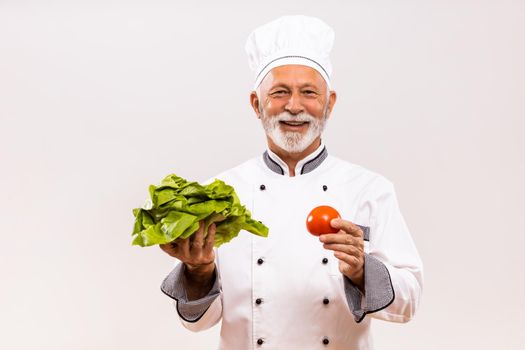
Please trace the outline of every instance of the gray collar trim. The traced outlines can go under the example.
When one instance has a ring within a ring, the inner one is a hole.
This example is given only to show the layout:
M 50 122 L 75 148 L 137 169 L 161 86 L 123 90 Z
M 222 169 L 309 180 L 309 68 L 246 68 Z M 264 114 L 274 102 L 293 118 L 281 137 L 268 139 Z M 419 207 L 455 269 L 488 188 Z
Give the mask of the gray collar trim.
M 300 174 L 302 175 L 311 172 L 317 168 L 327 158 L 328 154 L 326 147 L 323 147 L 323 149 L 316 157 L 312 159 L 307 162 L 302 166 Z M 284 169 L 276 162 L 269 156 L 268 151 L 263 152 L 263 158 L 264 162 L 270 170 L 280 175 L 284 175 L 285 173 Z

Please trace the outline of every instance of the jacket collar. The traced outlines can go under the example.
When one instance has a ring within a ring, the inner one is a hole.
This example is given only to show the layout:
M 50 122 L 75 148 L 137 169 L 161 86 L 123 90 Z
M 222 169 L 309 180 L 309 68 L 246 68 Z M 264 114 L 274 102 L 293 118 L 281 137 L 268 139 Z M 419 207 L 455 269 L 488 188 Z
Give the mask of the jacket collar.
M 328 154 L 327 150 L 324 144 L 321 139 L 321 145 L 313 152 L 298 162 L 295 168 L 295 172 L 296 176 L 301 175 L 307 174 L 315 169 L 327 158 Z M 284 161 L 278 156 L 268 148 L 263 154 L 263 158 L 264 162 L 269 169 L 278 174 L 286 176 L 290 176 L 288 167 Z

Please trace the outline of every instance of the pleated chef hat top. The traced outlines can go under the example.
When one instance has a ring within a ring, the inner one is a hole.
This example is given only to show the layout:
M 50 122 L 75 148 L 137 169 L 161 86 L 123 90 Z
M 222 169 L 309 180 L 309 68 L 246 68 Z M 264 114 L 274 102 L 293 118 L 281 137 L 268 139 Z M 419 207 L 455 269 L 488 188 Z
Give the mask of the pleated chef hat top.
M 256 89 L 269 71 L 274 67 L 291 64 L 303 65 L 311 67 L 320 73 L 330 88 L 330 78 L 332 71 L 329 55 L 332 49 L 335 35 L 333 29 L 320 19 L 301 15 L 281 17 L 257 28 L 248 36 L 245 48 L 249 61 L 249 65 L 255 76 L 254 90 Z

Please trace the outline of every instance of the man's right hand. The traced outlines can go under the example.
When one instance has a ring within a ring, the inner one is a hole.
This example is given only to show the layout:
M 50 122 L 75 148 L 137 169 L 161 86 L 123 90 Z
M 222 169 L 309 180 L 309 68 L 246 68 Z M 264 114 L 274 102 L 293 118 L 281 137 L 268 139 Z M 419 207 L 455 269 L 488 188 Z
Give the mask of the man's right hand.
M 215 277 L 215 265 L 214 261 L 215 257 L 214 247 L 215 239 L 216 226 L 213 222 L 209 227 L 207 236 L 204 238 L 204 222 L 201 221 L 198 231 L 186 239 L 178 239 L 169 243 L 159 245 L 162 250 L 171 256 L 176 258 L 185 264 L 186 289 L 188 300 L 193 300 L 201 298 L 207 295 L 213 285 Z

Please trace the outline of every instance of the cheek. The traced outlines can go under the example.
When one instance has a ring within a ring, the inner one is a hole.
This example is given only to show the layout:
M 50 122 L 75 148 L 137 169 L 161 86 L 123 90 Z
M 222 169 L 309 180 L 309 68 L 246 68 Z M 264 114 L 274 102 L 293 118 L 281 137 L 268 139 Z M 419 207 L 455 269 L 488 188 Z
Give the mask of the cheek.
M 287 99 L 283 98 L 276 98 L 272 99 L 268 99 L 265 104 L 265 108 L 267 112 L 270 112 L 270 115 L 274 115 L 276 111 L 277 112 L 279 113 L 283 111 L 287 103 Z
M 306 112 L 315 117 L 323 117 L 325 106 L 323 102 L 316 99 L 305 99 L 303 103 Z
M 269 100 L 267 104 L 266 105 L 266 110 L 276 112 L 274 111 L 279 111 L 284 110 L 284 106 L 286 106 L 286 99 L 282 98 L 283 99 L 275 99 Z

